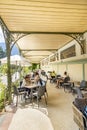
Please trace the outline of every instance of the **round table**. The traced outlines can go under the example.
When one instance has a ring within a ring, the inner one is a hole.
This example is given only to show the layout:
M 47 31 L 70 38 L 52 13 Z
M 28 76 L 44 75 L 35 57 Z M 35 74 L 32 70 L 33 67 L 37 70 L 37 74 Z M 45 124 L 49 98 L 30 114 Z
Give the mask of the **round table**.
M 8 129 L 9 130 L 54 130 L 51 122 L 48 116 L 46 115 L 42 112 L 37 109 L 29 108 L 25 108 L 27 109 L 18 109 L 14 115 L 10 125 Z

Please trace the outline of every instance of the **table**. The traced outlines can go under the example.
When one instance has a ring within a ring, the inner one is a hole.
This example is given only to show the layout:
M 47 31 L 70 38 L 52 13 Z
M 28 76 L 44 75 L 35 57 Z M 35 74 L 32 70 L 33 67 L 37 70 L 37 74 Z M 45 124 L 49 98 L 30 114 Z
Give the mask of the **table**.
M 24 87 L 27 88 L 31 90 L 30 94 L 32 103 L 33 105 L 33 90 L 34 88 L 38 88 L 38 85 L 34 84 L 30 84 L 32 85 L 26 86 Z
M 25 108 L 27 109 L 18 109 L 14 115 L 10 125 L 8 129 L 9 130 L 54 130 L 54 129 L 50 120 L 49 117 L 37 109 L 29 108 Z
M 25 88 L 33 89 L 34 88 L 38 87 L 38 85 L 34 84 L 32 84 L 28 86 L 25 86 Z

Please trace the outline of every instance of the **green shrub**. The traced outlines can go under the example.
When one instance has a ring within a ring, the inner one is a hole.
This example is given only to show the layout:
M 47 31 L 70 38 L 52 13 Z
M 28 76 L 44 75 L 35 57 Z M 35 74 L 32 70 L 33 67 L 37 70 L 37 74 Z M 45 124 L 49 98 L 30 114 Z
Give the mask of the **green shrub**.
M 0 82 L 0 110 L 4 108 L 5 95 L 5 85 Z

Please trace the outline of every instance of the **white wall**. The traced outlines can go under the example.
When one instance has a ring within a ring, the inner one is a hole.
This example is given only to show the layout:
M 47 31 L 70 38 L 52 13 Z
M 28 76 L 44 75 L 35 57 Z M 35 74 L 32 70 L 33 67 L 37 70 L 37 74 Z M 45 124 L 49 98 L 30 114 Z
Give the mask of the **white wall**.
M 56 74 L 60 74 L 63 75 L 65 70 L 66 71 L 69 73 L 69 74 L 72 80 L 76 81 L 80 81 L 83 80 L 84 77 L 86 81 L 87 79 L 87 64 L 86 57 L 84 56 L 82 57 L 81 53 L 81 49 L 79 44 L 74 40 L 72 41 L 68 44 L 58 50 L 59 55 L 60 57 L 60 52 L 65 49 L 73 45 L 76 45 L 76 56 L 78 56 L 74 58 L 73 56 L 70 61 L 69 59 L 71 58 L 69 58 L 62 60 L 62 64 L 60 59 L 58 63 L 52 63 L 49 68 L 51 69 L 49 70 L 54 70 L 58 73 Z M 86 40 L 86 54 L 87 52 L 87 31 L 85 34 L 84 32 L 84 37 Z M 81 57 L 83 59 L 84 57 L 84 61 L 81 62 Z M 83 69 L 83 65 L 84 63 L 84 67 Z M 79 61 L 80 59 L 80 62 L 77 61 Z M 69 61 L 69 63 L 67 62 Z
M 42 66 L 41 69 L 45 71 L 47 74 L 48 71 L 52 71 L 52 66 L 50 65 L 45 65 L 47 66 Z
M 87 62 L 85 65 L 85 79 L 87 82 Z
M 59 75 L 63 76 L 65 71 L 67 71 L 66 65 L 59 65 L 58 68 L 58 74 L 61 74 Z
M 58 65 L 56 64 L 52 64 L 52 72 L 54 70 L 57 74 L 58 72 Z
M 83 78 L 83 65 L 81 64 L 69 64 L 67 68 L 68 68 L 68 72 L 70 77 L 71 77 L 72 80 L 77 81 L 81 81 Z

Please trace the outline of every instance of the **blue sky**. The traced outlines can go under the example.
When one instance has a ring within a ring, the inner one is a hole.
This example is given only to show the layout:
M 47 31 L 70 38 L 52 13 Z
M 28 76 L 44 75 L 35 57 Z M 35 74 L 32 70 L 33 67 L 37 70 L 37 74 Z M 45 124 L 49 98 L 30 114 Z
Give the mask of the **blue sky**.
M 6 50 L 5 42 L 4 38 L 1 27 L 0 25 L 0 46 L 4 49 L 2 50 Z M 14 55 L 19 54 L 19 51 L 15 45 L 12 50 L 11 55 Z

